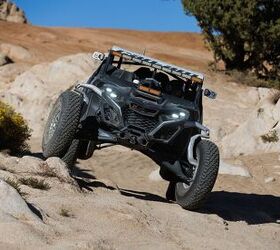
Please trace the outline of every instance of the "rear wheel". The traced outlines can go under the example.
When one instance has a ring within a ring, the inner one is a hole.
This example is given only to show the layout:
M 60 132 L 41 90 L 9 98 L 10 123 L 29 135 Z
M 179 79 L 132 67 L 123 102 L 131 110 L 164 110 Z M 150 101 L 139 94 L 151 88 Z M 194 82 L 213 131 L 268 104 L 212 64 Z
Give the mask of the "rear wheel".
M 84 160 L 89 159 L 92 155 L 94 151 L 95 147 L 91 146 L 96 144 L 91 143 L 91 141 L 86 141 L 75 139 L 74 139 L 65 154 L 60 156 L 60 157 L 67 165 L 70 170 L 72 170 L 73 167 L 78 159 L 82 159 Z
M 77 158 L 79 159 L 86 160 L 90 158 L 93 154 L 95 149 L 96 149 L 96 144 L 91 140 L 80 140 L 79 143 L 77 150 Z
M 219 166 L 219 153 L 218 148 L 213 142 L 206 140 L 202 140 L 197 143 L 196 148 L 196 159 L 198 163 L 197 166 L 193 166 L 192 171 L 192 181 L 188 184 L 181 182 L 177 182 L 175 188 L 175 196 L 176 202 L 184 208 L 190 210 L 194 210 L 199 208 L 205 200 L 211 191 L 215 183 L 217 177 Z M 190 168 L 185 171 L 190 171 Z
M 61 158 L 66 164 L 71 171 L 76 162 L 78 157 L 76 156 L 79 154 L 77 154 L 79 142 L 79 140 L 75 139 L 74 139 L 71 144 L 67 151 Z
M 73 91 L 64 91 L 59 97 L 54 105 L 52 110 L 49 115 L 44 132 L 43 137 L 42 145 L 43 151 L 43 156 L 48 157 L 56 156 L 61 158 L 70 159 L 69 156 L 70 152 L 73 152 L 74 148 L 69 146 L 72 144 L 79 122 L 82 107 L 83 99 L 81 95 Z

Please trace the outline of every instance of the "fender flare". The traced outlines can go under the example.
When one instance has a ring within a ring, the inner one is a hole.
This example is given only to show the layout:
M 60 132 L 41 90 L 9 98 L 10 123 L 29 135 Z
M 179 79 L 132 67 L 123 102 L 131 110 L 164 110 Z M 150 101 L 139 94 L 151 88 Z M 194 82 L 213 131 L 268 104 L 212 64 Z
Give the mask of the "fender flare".
M 209 139 L 209 135 L 204 131 L 202 129 L 201 133 L 202 132 L 201 134 L 197 134 L 191 137 L 189 141 L 189 143 L 187 149 L 187 156 L 189 163 L 197 167 L 199 163 L 194 157 L 194 150 L 195 142 L 200 138 Z

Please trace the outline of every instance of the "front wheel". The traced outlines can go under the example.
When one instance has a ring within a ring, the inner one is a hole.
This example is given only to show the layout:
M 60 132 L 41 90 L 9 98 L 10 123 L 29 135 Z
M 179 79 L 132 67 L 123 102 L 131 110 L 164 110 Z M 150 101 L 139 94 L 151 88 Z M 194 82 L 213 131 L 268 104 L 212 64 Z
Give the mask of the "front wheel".
M 82 107 L 83 99 L 81 95 L 73 91 L 68 90 L 62 93 L 57 100 L 52 110 L 49 115 L 45 128 L 43 136 L 42 146 L 43 152 L 44 157 L 50 157 L 55 156 L 62 157 L 65 155 L 73 140 L 78 126 Z
M 177 182 L 175 186 L 175 196 L 176 202 L 184 208 L 190 210 L 194 210 L 199 208 L 205 200 L 211 191 L 215 183 L 217 177 L 219 166 L 219 151 L 217 146 L 213 142 L 206 140 L 200 140 L 196 146 L 196 159 L 198 163 L 197 166 L 193 166 L 192 181 L 188 184 L 181 182 Z

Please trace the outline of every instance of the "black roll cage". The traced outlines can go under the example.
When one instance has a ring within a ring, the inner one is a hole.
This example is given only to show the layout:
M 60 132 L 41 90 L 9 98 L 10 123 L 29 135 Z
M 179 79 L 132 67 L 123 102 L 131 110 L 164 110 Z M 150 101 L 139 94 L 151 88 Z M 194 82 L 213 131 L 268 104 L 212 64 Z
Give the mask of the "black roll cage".
M 90 84 L 95 77 L 100 71 L 100 78 L 103 78 L 107 71 L 108 67 L 114 63 L 117 63 L 117 66 L 119 69 L 122 64 L 133 65 L 139 65 L 146 66 L 152 68 L 156 71 L 158 68 L 138 62 L 131 60 L 128 58 L 124 58 L 123 54 L 121 53 L 116 53 L 116 50 L 112 49 L 110 50 L 109 51 L 108 56 L 104 59 L 99 67 L 89 79 L 87 83 L 89 83 Z M 196 92 L 195 97 L 193 102 L 196 108 L 200 111 L 198 121 L 202 123 L 203 117 L 203 107 L 202 103 L 203 91 L 202 87 L 203 83 L 203 81 L 197 80 L 196 75 L 195 78 L 189 78 L 181 77 L 175 74 L 172 74 L 172 72 L 167 72 L 160 69 L 162 71 L 168 74 L 178 80 L 180 80 L 187 83 L 189 81 L 196 86 L 195 91 Z M 115 56 L 119 57 L 119 60 L 115 61 L 114 60 Z M 124 59 L 128 59 L 125 62 Z M 196 79 L 194 80 L 191 79 Z

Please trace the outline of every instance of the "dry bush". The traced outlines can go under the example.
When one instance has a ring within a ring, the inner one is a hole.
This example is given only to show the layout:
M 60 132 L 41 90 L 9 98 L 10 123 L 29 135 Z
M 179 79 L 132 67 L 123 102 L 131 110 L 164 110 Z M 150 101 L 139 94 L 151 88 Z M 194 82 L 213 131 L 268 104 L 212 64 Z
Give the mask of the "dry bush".
M 226 71 L 226 74 L 230 76 L 232 80 L 232 81 L 243 84 L 248 86 L 257 87 L 271 88 L 280 89 L 280 82 L 277 80 L 268 80 L 257 78 L 252 72 L 248 72 L 235 70 L 230 70 L 232 71 Z
M 46 162 L 42 162 L 40 165 L 40 167 L 42 171 L 37 173 L 37 175 L 45 177 L 57 177 L 57 176 L 53 169 L 50 169 L 47 163 Z
M 19 194 L 24 198 L 26 195 L 26 194 L 24 191 L 23 193 L 20 187 L 20 183 L 16 180 L 10 178 L 6 178 L 5 180 L 4 178 L 4 181 L 15 189 L 16 189 Z
M 26 185 L 33 188 L 38 189 L 44 190 L 48 190 L 50 189 L 50 185 L 49 184 L 44 182 L 44 180 L 39 180 L 35 178 L 31 177 L 27 178 L 20 178 L 19 180 L 21 184 Z
M 262 141 L 265 143 L 275 143 L 279 141 L 279 137 L 278 136 L 277 131 L 273 130 L 274 131 L 271 131 L 268 133 L 261 136 Z
M 13 108 L 6 104 L 0 101 L 0 150 L 7 149 L 11 150 L 12 153 L 18 153 L 28 149 L 28 146 L 26 142 L 31 136 L 31 131 L 21 114 L 15 112 Z
M 69 210 L 64 208 L 61 208 L 59 212 L 60 215 L 64 217 L 72 217 L 72 216 Z

